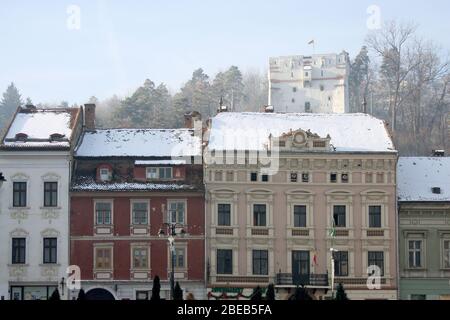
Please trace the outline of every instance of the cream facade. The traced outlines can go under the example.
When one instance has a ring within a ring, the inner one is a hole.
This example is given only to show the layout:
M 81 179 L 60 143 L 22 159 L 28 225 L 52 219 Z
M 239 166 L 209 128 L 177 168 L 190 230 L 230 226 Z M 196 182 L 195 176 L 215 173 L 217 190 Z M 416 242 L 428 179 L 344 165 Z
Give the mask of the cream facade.
M 259 154 L 258 162 L 251 158 L 252 152 L 241 153 L 237 151 L 228 152 L 225 160 L 220 163 L 217 150 L 212 150 L 217 144 L 218 133 L 214 132 L 214 126 L 226 122 L 232 116 L 218 114 L 217 121 L 213 120 L 210 135 L 210 147 L 206 150 L 204 179 L 206 188 L 206 254 L 208 258 L 208 288 L 216 297 L 219 291 L 241 292 L 247 296 L 255 286 L 267 287 L 269 283 L 275 284 L 280 299 L 289 298 L 297 284 L 304 284 L 315 299 L 328 299 L 331 295 L 331 248 L 338 250 L 339 257 L 335 257 L 335 284 L 342 282 L 350 299 L 396 299 L 397 295 L 396 186 L 396 152 L 387 151 L 373 152 L 365 151 L 335 152 L 332 147 L 340 142 L 333 140 L 333 136 L 313 134 L 306 128 L 288 131 L 276 139 L 279 149 L 277 153 L 279 168 L 272 174 L 266 174 L 262 164 L 270 161 Z M 381 269 L 380 287 L 373 289 L 368 288 L 368 265 L 378 265 Z M 254 117 L 281 117 L 276 114 L 270 115 L 261 114 Z M 337 123 L 345 119 L 336 117 Z M 330 235 L 334 229 L 335 236 Z

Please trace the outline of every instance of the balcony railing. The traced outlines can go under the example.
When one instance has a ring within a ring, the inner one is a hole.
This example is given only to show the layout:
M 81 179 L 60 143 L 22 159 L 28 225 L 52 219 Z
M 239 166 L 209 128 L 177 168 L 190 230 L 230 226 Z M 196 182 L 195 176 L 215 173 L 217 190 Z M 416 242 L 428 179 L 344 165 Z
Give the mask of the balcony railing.
M 276 280 L 276 284 L 280 286 L 301 285 L 317 287 L 328 287 L 328 274 L 301 274 L 281 273 L 277 273 Z

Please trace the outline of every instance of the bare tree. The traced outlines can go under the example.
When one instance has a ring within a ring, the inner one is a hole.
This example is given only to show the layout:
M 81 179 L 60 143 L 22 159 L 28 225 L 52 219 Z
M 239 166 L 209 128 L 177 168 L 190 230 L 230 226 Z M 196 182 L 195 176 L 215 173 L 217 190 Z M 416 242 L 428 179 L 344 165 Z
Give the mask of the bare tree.
M 396 123 L 396 114 L 398 106 L 402 103 L 403 93 L 403 86 L 406 78 L 414 67 L 414 63 L 411 59 L 408 44 L 413 38 L 417 27 L 414 23 L 400 24 L 395 21 L 389 21 L 384 24 L 382 29 L 369 34 L 366 40 L 368 47 L 374 51 L 382 60 L 382 75 L 388 90 L 389 104 L 389 110 L 392 133 L 395 133 Z

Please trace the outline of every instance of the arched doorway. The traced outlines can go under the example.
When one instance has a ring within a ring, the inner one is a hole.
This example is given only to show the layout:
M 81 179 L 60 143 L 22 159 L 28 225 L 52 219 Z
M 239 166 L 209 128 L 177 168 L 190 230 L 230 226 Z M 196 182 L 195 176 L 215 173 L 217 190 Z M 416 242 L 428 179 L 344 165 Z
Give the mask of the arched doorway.
M 115 300 L 115 298 L 112 293 L 105 289 L 101 288 L 90 289 L 86 294 L 86 300 Z

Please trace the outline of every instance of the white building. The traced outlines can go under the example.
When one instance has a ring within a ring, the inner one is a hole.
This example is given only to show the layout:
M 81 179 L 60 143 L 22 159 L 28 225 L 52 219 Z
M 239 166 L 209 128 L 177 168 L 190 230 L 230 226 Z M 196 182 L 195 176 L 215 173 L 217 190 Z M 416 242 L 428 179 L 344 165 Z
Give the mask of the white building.
M 349 62 L 348 53 L 344 51 L 339 54 L 317 54 L 310 56 L 303 56 L 299 55 L 293 56 L 271 57 L 269 61 L 269 105 L 273 106 L 276 112 L 302 112 L 325 113 L 343 113 L 349 111 L 348 96 L 348 86 Z
M 71 149 L 81 128 L 81 112 L 78 108 L 38 109 L 32 106 L 18 109 L 0 145 L 0 171 L 6 180 L 0 187 L 0 299 L 47 299 L 58 286 L 62 300 L 67 297 L 67 287 L 62 278 L 67 278 L 66 271 L 69 259 L 69 190 L 71 155 Z

